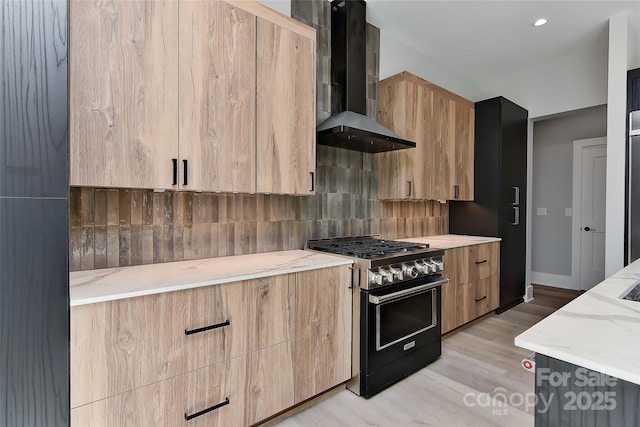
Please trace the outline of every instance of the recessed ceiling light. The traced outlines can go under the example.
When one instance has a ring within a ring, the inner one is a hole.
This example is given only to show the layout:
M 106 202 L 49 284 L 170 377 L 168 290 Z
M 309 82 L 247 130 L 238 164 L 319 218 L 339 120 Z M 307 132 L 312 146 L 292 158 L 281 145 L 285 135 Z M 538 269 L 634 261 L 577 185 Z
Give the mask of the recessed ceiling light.
M 532 24 L 536 27 L 539 27 L 545 25 L 548 21 L 548 19 L 544 18 L 539 18 Z

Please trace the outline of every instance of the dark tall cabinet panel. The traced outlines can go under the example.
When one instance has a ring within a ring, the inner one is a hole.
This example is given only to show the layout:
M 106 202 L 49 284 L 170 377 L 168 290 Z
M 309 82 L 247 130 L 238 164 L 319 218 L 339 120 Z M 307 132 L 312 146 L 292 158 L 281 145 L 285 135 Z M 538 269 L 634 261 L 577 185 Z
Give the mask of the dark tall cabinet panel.
M 627 131 L 626 158 L 625 219 L 624 266 L 640 258 L 640 68 L 627 71 Z M 633 111 L 633 120 L 629 119 Z
M 3 81 L 0 87 L 0 409 L 0 426 L 63 426 L 69 424 L 69 321 L 68 274 L 68 205 L 67 0 L 6 0 L 0 3 L 0 50 Z
M 526 236 L 527 136 L 528 111 L 503 97 L 498 97 L 475 103 L 475 200 L 471 202 L 450 201 L 449 214 L 449 233 L 499 237 L 502 238 L 500 249 L 500 305 L 497 312 L 502 312 L 523 301 L 525 289 Z

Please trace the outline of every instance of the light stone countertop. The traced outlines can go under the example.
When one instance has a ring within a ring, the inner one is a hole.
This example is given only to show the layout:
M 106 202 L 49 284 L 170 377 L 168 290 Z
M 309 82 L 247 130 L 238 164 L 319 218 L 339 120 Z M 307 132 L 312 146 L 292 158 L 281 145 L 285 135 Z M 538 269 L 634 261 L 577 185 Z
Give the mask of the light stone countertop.
M 75 306 L 199 287 L 317 269 L 352 264 L 353 260 L 343 257 L 300 250 L 284 251 L 203 259 L 123 267 L 70 272 L 70 305 Z
M 640 278 L 640 261 L 639 259 L 539 322 L 515 338 L 515 345 L 564 361 L 625 380 L 640 385 L 640 302 L 620 299 Z
M 432 248 L 449 249 L 460 247 L 501 241 L 503 239 L 495 237 L 474 236 L 462 235 L 449 234 L 445 235 L 440 235 L 412 238 L 400 239 L 398 240 L 420 243 L 428 243 Z

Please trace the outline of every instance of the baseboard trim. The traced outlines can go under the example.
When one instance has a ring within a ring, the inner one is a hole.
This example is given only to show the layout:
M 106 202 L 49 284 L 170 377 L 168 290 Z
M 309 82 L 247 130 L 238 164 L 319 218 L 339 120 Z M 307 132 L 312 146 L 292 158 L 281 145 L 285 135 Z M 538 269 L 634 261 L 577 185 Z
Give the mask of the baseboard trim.
M 560 275 L 531 271 L 531 282 L 537 284 L 568 289 L 576 290 L 572 276 Z

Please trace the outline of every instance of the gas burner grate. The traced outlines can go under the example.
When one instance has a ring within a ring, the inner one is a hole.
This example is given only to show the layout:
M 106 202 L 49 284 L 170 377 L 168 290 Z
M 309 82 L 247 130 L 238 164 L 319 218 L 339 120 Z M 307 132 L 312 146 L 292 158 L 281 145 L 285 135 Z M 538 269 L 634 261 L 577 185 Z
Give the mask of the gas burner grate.
M 309 249 L 327 252 L 342 255 L 351 256 L 359 258 L 372 259 L 394 254 L 416 250 L 422 250 L 428 248 L 428 244 L 424 244 L 369 238 L 356 238 L 352 239 L 342 239 L 334 241 L 329 240 L 325 241 L 310 242 L 308 246 Z

